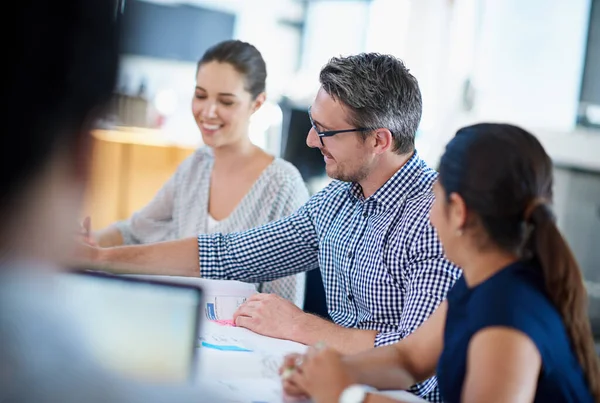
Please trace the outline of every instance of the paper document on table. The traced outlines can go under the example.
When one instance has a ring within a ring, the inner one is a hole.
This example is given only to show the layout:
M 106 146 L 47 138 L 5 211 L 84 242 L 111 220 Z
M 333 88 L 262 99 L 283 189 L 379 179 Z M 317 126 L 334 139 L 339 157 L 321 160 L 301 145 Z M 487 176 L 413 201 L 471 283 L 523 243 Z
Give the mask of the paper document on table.
M 290 341 L 271 338 L 259 335 L 243 328 L 222 326 L 209 322 L 204 325 L 200 342 L 200 356 L 199 370 L 200 378 L 208 377 L 219 379 L 269 379 L 280 380 L 278 371 L 283 362 L 285 355 L 293 353 L 303 353 L 308 349 L 305 345 Z
M 203 325 L 201 340 L 207 343 L 218 345 L 231 345 L 250 350 L 257 353 L 280 356 L 282 357 L 291 353 L 304 353 L 308 347 L 300 343 L 263 336 L 244 328 L 238 327 L 223 326 L 212 322 L 208 322 Z
M 195 285 L 201 287 L 204 293 L 204 313 L 206 318 L 210 320 L 231 320 L 235 311 L 246 299 L 257 292 L 255 284 L 226 280 L 214 280 L 191 277 L 167 276 L 137 275 L 132 275 L 132 277 L 163 281 L 175 283 Z

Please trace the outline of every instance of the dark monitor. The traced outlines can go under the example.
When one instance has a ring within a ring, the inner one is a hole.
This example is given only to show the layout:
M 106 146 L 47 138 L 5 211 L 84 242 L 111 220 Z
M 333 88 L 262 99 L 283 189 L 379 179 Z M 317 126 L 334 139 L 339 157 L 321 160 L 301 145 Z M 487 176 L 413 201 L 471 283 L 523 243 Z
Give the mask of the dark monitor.
M 233 38 L 234 28 L 236 18 L 234 14 L 202 7 L 182 4 L 174 5 L 157 4 L 139 0 L 126 0 L 121 18 L 123 27 L 122 44 L 122 53 L 127 54 L 174 60 L 197 62 L 207 49 L 217 43 Z
M 600 128 L 600 122 L 597 117 L 593 117 L 588 108 L 596 109 L 600 108 L 600 0 L 593 0 L 591 4 L 587 41 L 583 75 L 581 84 L 580 103 L 580 108 L 578 116 L 578 123 L 583 126 Z
M 311 148 L 306 145 L 306 138 L 311 126 L 310 120 L 308 116 L 308 107 L 300 107 L 284 100 L 280 104 L 283 114 L 281 153 L 281 157 L 293 164 L 300 172 L 306 183 L 314 178 L 326 175 L 324 158 L 318 148 Z
M 581 101 L 590 104 L 600 105 L 600 0 L 593 0 L 591 6 L 588 36 L 582 84 Z

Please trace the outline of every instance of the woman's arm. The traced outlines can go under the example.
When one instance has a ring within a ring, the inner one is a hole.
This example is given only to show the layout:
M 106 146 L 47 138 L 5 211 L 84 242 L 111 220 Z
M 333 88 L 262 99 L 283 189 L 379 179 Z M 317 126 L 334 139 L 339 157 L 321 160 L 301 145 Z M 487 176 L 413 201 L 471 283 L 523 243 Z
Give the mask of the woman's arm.
M 525 333 L 506 327 L 497 327 L 484 328 L 474 335 L 469 344 L 467 362 L 467 372 L 463 386 L 462 397 L 463 402 L 516 402 L 529 402 L 533 401 L 541 368 L 541 356 L 534 342 Z
M 110 226 L 98 231 L 95 231 L 92 235 L 92 239 L 96 244 L 98 246 L 104 248 L 120 246 L 124 244 L 123 236 L 120 230 L 114 225 L 110 225 Z
M 435 374 L 436 367 L 443 348 L 443 335 L 447 310 L 447 302 L 443 301 L 429 318 L 414 332 L 406 338 L 392 345 L 381 347 L 359 354 L 345 357 L 345 361 L 357 377 L 359 383 L 369 385 L 381 390 L 390 389 L 407 389 L 414 384 L 428 379 Z
M 424 324 L 408 337 L 392 345 L 376 348 L 363 353 L 344 357 L 339 353 L 329 349 L 319 351 L 312 348 L 306 356 L 295 354 L 287 356 L 280 371 L 283 378 L 283 387 L 286 394 L 295 397 L 306 396 L 334 396 L 339 394 L 343 389 L 351 384 L 365 384 L 380 390 L 406 390 L 416 383 L 429 378 L 434 374 L 443 346 L 443 334 L 448 303 L 444 301 Z M 383 403 L 395 401 L 379 396 L 371 396 L 367 402 L 376 403 Z
M 378 393 L 369 393 L 365 399 L 364 403 L 410 403 L 418 401 L 419 402 L 427 403 L 428 402 L 413 395 L 409 399 L 402 399 L 402 397 L 398 397 L 394 396 L 394 397 L 389 396 Z M 409 393 L 408 391 L 404 393 Z

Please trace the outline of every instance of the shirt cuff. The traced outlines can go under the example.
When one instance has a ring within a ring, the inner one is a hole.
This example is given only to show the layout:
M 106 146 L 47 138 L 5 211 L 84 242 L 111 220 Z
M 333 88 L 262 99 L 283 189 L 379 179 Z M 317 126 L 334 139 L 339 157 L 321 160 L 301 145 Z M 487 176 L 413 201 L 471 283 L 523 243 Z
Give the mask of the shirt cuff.
M 219 254 L 220 248 L 220 243 L 222 243 L 222 234 L 211 234 L 203 235 L 205 234 L 197 236 L 198 247 L 200 274 L 202 278 L 213 279 L 222 279 L 226 277 Z
M 381 346 L 393 344 L 397 342 L 403 338 L 403 337 L 402 333 L 396 332 L 391 332 L 389 333 L 378 333 L 375 338 L 374 345 L 374 347 L 379 347 Z

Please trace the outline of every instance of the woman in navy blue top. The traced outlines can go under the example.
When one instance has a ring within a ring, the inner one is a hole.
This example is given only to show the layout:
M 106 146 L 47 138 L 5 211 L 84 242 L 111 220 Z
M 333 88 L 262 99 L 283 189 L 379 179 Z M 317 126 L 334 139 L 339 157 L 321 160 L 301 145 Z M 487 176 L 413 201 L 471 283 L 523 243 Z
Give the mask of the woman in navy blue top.
M 404 389 L 437 373 L 441 396 L 445 402 L 600 402 L 600 369 L 587 314 L 587 297 L 580 270 L 569 248 L 556 226 L 550 207 L 552 195 L 552 162 L 534 135 L 517 127 L 504 124 L 480 124 L 461 129 L 448 145 L 440 162 L 438 182 L 433 186 L 436 198 L 431 211 L 431 222 L 435 226 L 448 258 L 463 269 L 463 275 L 429 319 L 412 334 L 394 345 L 375 349 L 358 355 L 344 357 L 328 348 L 312 349 L 299 361 L 297 356 L 287 357 L 284 367 L 295 364 L 295 371 L 286 373 L 284 388 L 289 395 L 310 395 L 316 403 L 338 402 L 377 403 L 398 401 L 368 391 L 366 384 L 379 389 Z
M 529 343 L 529 349 L 536 348 L 539 356 L 537 360 L 533 351 L 529 352 L 533 363 L 541 359 L 541 369 L 537 383 L 534 402 L 589 402 L 593 401 L 577 358 L 572 349 L 568 335 L 559 313 L 546 294 L 543 276 L 539 275 L 540 269 L 534 262 L 514 262 L 478 285 L 470 287 L 464 277 L 460 278 L 448 295 L 448 309 L 444 334 L 444 348 L 437 367 L 437 375 L 442 396 L 446 402 L 460 402 L 468 370 L 470 344 L 479 335 L 485 335 L 486 330 L 500 329 L 504 332 L 521 332 L 518 336 L 530 339 L 522 342 L 524 348 Z M 532 365 L 531 372 L 537 367 Z M 499 354 L 506 354 L 501 350 Z

